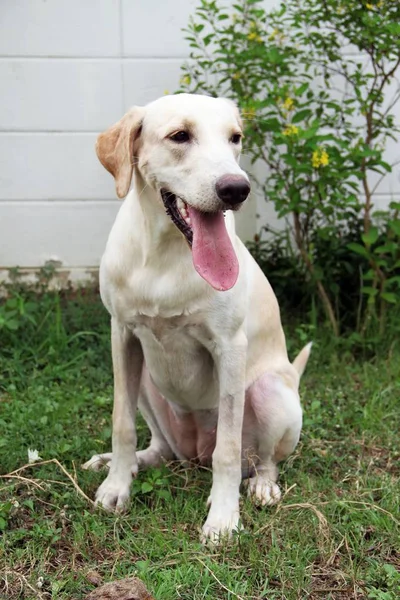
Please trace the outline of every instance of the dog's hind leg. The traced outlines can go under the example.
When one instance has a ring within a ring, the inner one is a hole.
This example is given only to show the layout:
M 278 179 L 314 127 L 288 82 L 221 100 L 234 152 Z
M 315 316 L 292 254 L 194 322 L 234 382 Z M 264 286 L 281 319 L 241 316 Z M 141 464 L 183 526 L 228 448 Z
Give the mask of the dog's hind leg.
M 142 386 L 138 402 L 139 409 L 147 424 L 151 433 L 151 438 L 149 446 L 143 450 L 136 451 L 136 453 L 139 470 L 144 470 L 149 467 L 158 466 L 164 462 L 172 459 L 174 454 L 163 434 L 155 414 L 154 405 L 148 397 L 149 392 L 153 394 L 152 401 L 157 400 L 154 397 L 155 390 L 149 390 Z M 88 461 L 83 466 L 84 469 L 98 471 L 104 467 L 109 468 L 112 458 L 112 452 L 96 454 Z M 135 474 L 133 469 L 133 475 Z
M 151 433 L 151 438 L 149 446 L 143 450 L 137 451 L 139 470 L 143 470 L 152 466 L 158 466 L 165 462 L 174 458 L 174 453 L 165 437 L 160 425 L 154 405 L 149 398 L 147 389 L 143 389 L 139 399 L 139 409 L 149 428 Z
M 253 464 L 253 473 L 248 482 L 248 493 L 254 500 L 262 505 L 271 505 L 279 501 L 281 493 L 277 484 L 278 472 L 277 463 L 286 458 L 293 452 L 299 440 L 302 424 L 302 412 L 299 400 L 298 394 L 288 387 L 282 378 L 278 374 L 266 373 L 250 386 L 246 393 L 246 405 L 243 440 L 246 441 L 246 412 L 251 418 L 251 425 L 255 426 L 256 430 L 255 450 L 257 455 Z

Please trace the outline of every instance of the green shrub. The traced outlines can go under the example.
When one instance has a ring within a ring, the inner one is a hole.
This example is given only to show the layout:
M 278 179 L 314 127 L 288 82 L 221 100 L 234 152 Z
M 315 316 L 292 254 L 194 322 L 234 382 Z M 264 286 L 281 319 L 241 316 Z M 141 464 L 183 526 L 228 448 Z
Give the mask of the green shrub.
M 215 1 L 202 0 L 186 32 L 192 48 L 191 62 L 183 66 L 182 90 L 230 97 L 239 104 L 245 124 L 245 151 L 253 163 L 262 161 L 265 168 L 265 180 L 260 183 L 266 199 L 272 202 L 279 216 L 285 220 L 285 232 L 274 235 L 268 242 L 263 235 L 251 247 L 262 263 L 279 263 L 275 274 L 268 270 L 267 275 L 275 281 L 275 288 L 294 286 L 292 296 L 302 302 L 313 301 L 316 312 L 323 308 L 335 335 L 349 327 L 364 337 L 371 329 L 385 332 L 388 305 L 400 305 L 400 203 L 393 199 L 386 211 L 375 212 L 375 193 L 392 166 L 382 158 L 389 138 L 396 139 L 400 129 L 393 116 L 393 108 L 400 98 L 399 88 L 392 89 L 400 63 L 400 3 L 396 0 L 365 1 L 361 0 L 287 0 L 279 9 L 265 12 L 261 0 L 238 0 L 231 14 Z M 288 269 L 292 276 L 288 282 Z

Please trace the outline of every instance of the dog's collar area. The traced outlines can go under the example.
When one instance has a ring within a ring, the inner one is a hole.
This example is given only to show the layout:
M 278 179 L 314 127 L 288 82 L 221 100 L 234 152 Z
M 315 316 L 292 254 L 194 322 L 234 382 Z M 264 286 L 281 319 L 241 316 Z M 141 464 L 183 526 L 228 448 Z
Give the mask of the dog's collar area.
M 193 239 L 193 231 L 192 231 L 190 218 L 187 210 L 187 206 L 185 202 L 174 194 L 164 189 L 161 190 L 161 195 L 167 214 L 175 225 L 184 235 L 190 247 L 192 247 Z

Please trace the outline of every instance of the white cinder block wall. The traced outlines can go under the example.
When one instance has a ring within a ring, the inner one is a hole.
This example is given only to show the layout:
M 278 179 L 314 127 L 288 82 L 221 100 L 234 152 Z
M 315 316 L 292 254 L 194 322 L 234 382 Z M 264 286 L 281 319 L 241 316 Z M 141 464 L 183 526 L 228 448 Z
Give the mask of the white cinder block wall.
M 9 267 L 37 268 L 52 260 L 68 270 L 72 277 L 98 265 L 112 223 L 119 206 L 111 176 L 98 163 L 93 149 L 97 134 L 119 119 L 132 104 L 145 103 L 169 91 L 178 89 L 181 64 L 190 52 L 182 32 L 198 0 L 0 0 L 0 273 L 4 274 Z M 239 231 L 244 238 L 250 238 L 258 227 L 256 213 L 262 213 L 262 221 L 272 216 L 264 200 L 253 198 L 239 220 Z M 400 190 L 399 171 L 395 170 L 380 191 L 383 203 Z M 389 161 L 396 160 L 397 148 L 391 146 Z M 277 4 L 279 0 L 264 0 L 268 8 Z

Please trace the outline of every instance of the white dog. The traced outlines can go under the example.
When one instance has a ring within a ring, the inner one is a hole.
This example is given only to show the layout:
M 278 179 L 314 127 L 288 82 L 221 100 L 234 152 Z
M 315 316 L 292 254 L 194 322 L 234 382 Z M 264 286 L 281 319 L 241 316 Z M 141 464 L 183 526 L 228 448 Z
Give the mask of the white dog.
M 288 456 L 298 443 L 303 419 L 298 394 L 299 379 L 307 363 L 311 345 L 306 346 L 291 365 L 289 361 L 276 298 L 265 276 L 235 233 L 234 214 L 250 193 L 249 179 L 238 163 L 241 149 L 242 128 L 238 109 L 229 100 L 185 94 L 164 97 L 144 107 L 133 107 L 119 122 L 98 137 L 97 156 L 114 178 L 120 199 L 128 193 L 133 175 L 133 188 L 121 207 L 107 243 L 100 270 L 101 297 L 112 317 L 112 350 L 114 374 L 114 397 L 112 453 L 94 456 L 84 467 L 93 469 L 109 462 L 109 474 L 96 493 L 96 502 L 110 509 L 124 507 L 128 501 L 132 477 L 140 469 L 174 458 L 212 464 L 213 477 L 208 516 L 203 528 L 203 539 L 215 540 L 239 528 L 239 490 L 243 471 L 249 479 L 248 493 L 262 505 L 275 503 L 281 498 L 277 482 L 277 463 Z M 138 406 L 152 433 L 149 448 L 136 452 L 135 418 Z

